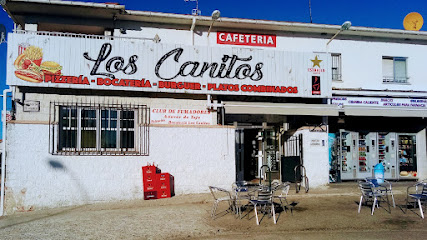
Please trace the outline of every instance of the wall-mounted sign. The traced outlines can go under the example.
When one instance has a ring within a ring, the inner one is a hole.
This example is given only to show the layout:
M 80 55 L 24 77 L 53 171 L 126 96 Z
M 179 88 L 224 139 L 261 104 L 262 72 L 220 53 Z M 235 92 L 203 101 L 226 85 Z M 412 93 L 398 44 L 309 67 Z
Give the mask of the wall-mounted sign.
M 311 139 L 310 144 L 310 146 L 321 146 L 321 140 L 319 139 Z
M 40 110 L 40 101 L 32 101 L 26 100 L 24 101 L 23 110 L 25 112 L 39 112 Z
M 308 67 L 308 72 L 313 73 L 311 74 L 317 75 L 326 71 L 324 67 L 324 64 L 322 64 L 323 60 L 318 57 L 320 56 L 317 55 L 313 58 L 315 59 L 310 59 L 311 63 L 312 61 L 312 65 L 309 69 Z
M 312 76 L 312 95 L 320 95 L 321 93 L 321 87 L 320 80 L 320 76 Z
M 276 36 L 274 35 L 253 34 L 237 33 L 221 32 L 217 32 L 217 44 L 240 45 L 252 46 L 271 47 L 276 47 Z
M 420 99 L 398 98 L 386 98 L 352 97 L 333 97 L 331 103 L 336 105 L 343 106 L 372 106 L 391 107 L 408 108 L 412 108 L 427 109 L 427 99 Z
M 322 59 L 316 63 L 315 68 L 325 69 L 328 59 L 326 54 L 305 52 L 290 52 L 250 48 L 171 45 L 156 43 L 139 39 L 117 39 L 113 40 L 47 36 L 41 36 L 29 34 L 12 33 L 9 38 L 8 53 L 7 84 L 14 86 L 23 86 L 110 90 L 204 94 L 242 95 L 288 97 L 300 97 L 323 98 L 331 96 L 330 83 L 330 73 L 326 71 L 316 73 L 318 90 L 313 92 L 312 72 L 306 71 L 313 66 L 312 59 Z
M 191 109 L 186 109 L 164 108 L 151 108 L 150 121 L 151 124 L 158 124 L 181 125 L 212 125 L 212 114 L 209 110 Z

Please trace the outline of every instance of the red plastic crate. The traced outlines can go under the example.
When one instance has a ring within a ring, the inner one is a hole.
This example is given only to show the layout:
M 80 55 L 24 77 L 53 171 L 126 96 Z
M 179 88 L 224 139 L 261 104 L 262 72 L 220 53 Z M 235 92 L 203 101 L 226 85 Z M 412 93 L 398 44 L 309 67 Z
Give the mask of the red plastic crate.
M 157 183 L 157 188 L 160 190 L 165 190 L 170 189 L 170 183 L 165 181 L 162 181 Z
M 171 196 L 171 191 L 168 189 L 164 190 L 159 190 L 158 193 L 157 197 L 160 199 L 163 198 L 170 198 Z
M 143 175 L 148 174 L 154 174 L 161 173 L 161 170 L 155 166 L 154 165 L 150 165 L 148 166 L 144 166 L 142 167 Z
M 158 192 L 156 191 L 147 191 L 149 192 L 144 192 L 144 200 L 157 199 L 158 197 Z
M 173 179 L 173 176 L 171 174 L 167 173 L 160 173 L 158 174 L 157 175 L 157 180 L 159 181 L 163 181 L 170 182 L 172 176 Z
M 156 174 L 144 174 L 143 177 L 143 181 L 144 185 L 146 183 L 154 182 L 152 183 L 157 182 L 157 178 Z
M 152 181 L 148 182 L 143 182 L 144 192 L 146 192 L 157 191 L 158 189 L 158 185 L 156 181 Z
M 157 184 L 159 192 L 161 192 L 162 193 L 158 196 L 163 196 L 161 198 L 174 196 L 175 195 L 174 190 L 174 176 L 168 173 L 159 173 L 161 174 L 157 174 Z M 167 194 L 163 193 L 166 192 L 167 192 Z

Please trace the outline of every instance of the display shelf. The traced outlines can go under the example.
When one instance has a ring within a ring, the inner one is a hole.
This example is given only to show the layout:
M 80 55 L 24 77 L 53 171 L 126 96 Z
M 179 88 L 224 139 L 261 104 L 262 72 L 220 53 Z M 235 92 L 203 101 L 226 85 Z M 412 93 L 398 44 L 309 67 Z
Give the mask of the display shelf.
M 359 140 L 359 171 L 363 172 L 367 171 L 367 165 L 366 160 L 367 154 L 366 139 L 366 135 L 360 135 Z
M 415 150 L 416 148 L 415 139 L 413 136 L 409 136 L 401 135 L 399 138 L 399 149 L 398 153 L 399 157 L 400 172 L 407 172 L 411 173 L 416 172 L 416 154 Z
M 347 147 L 348 147 L 346 143 L 346 140 L 344 139 L 342 139 L 341 144 L 342 142 L 341 147 L 341 169 L 343 172 L 347 172 L 348 171 L 347 162 Z
M 386 138 L 385 140 L 386 134 L 382 133 L 379 133 L 378 136 L 378 157 L 379 163 L 383 163 L 386 159 Z

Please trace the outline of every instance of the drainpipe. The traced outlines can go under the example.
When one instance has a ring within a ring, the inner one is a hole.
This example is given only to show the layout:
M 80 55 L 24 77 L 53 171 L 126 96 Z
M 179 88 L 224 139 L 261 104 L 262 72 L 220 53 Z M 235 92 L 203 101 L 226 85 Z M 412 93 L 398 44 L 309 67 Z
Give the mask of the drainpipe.
M 193 17 L 192 20 L 192 25 L 190 31 L 191 31 L 192 45 L 194 45 L 194 30 L 196 23 L 196 17 Z
M 2 123 L 2 142 L 1 171 L 1 189 L 0 208 L 0 216 L 4 216 L 4 208 L 5 188 L 5 175 L 6 147 L 6 113 L 7 93 L 12 93 L 12 89 L 8 88 L 10 89 L 5 89 L 3 92 L 3 104 L 2 119 L 1 117 Z

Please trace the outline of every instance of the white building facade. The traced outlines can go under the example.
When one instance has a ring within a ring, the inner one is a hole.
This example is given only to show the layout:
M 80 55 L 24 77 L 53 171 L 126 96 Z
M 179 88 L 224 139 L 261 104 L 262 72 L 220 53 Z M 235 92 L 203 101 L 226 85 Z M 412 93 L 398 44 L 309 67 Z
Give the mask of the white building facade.
M 207 192 L 210 185 L 230 188 L 233 181 L 266 179 L 265 168 L 272 178 L 284 181 L 294 180 L 294 166 L 304 165 L 312 188 L 327 185 L 330 181 L 351 180 L 373 176 L 373 165 L 382 162 L 386 170 L 386 177 L 394 180 L 427 178 L 426 139 L 427 85 L 421 64 L 427 59 L 427 33 L 356 27 L 342 33 L 330 43 L 326 44 L 340 26 L 226 18 L 221 18 L 213 23 L 210 17 L 182 15 L 127 10 L 121 5 L 72 2 L 26 1 L 7 1 L 3 7 L 17 24 L 15 32 L 8 35 L 7 83 L 12 91 L 14 107 L 13 115 L 6 128 L 4 208 L 7 213 L 50 207 L 74 205 L 104 201 L 142 199 L 144 194 L 141 167 L 152 163 L 175 176 L 175 193 L 180 194 Z

